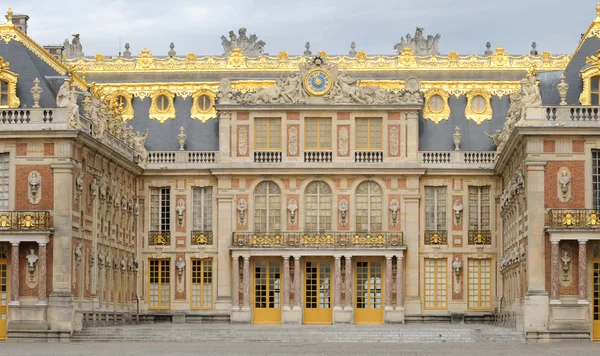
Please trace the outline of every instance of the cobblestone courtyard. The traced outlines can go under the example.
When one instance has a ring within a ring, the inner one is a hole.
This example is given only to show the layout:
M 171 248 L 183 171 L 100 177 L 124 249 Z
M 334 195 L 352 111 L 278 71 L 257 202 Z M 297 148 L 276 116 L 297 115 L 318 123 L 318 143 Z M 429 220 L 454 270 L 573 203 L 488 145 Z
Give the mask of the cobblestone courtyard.
M 395 356 L 404 355 L 416 356 L 435 355 L 484 355 L 488 356 L 505 355 L 533 356 L 538 355 L 559 355 L 596 356 L 600 354 L 600 344 L 583 343 L 531 344 L 482 344 L 416 344 L 364 343 L 327 343 L 321 344 L 269 343 L 254 342 L 232 343 L 207 342 L 201 343 L 146 342 L 142 343 L 117 342 L 113 343 L 81 343 L 59 344 L 37 343 L 5 343 L 0 343 L 0 355 L 14 356 L 53 355 L 67 356 L 84 355 L 117 355 L 121 356 L 132 355 L 200 355 L 223 356 L 258 355 L 262 356 L 277 355 L 342 355 L 346 356 L 361 355 Z

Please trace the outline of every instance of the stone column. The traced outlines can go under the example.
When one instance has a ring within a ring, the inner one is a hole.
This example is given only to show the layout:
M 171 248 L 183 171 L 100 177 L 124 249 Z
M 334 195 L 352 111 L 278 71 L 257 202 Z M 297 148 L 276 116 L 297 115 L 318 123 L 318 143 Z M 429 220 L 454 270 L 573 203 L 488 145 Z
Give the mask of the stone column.
M 333 304 L 334 308 L 341 308 L 341 256 L 334 256 L 335 261 L 334 264 L 334 292 Z
M 11 269 L 10 304 L 13 305 L 19 305 L 19 287 L 20 289 L 19 280 L 19 242 L 12 242 L 11 247 Z
M 392 256 L 386 256 L 385 277 L 385 308 L 387 309 L 392 307 L 392 284 L 393 286 L 392 280 L 393 276 L 392 271 Z
M 353 309 L 352 298 L 352 280 L 353 282 L 352 265 L 351 256 L 345 255 L 345 262 L 346 263 L 345 270 L 345 309 Z
M 38 256 L 38 262 L 37 260 L 38 268 L 38 298 L 37 305 L 47 305 L 46 275 L 46 243 L 39 243 Z
M 559 256 L 559 241 L 551 241 L 551 297 L 550 304 L 560 304 L 559 295 L 559 268 L 558 264 Z
M 587 299 L 587 249 L 586 251 L 587 244 L 587 240 L 579 240 L 579 297 L 578 304 L 588 304 L 589 302 Z
M 232 204 L 233 200 L 233 195 L 217 195 L 218 215 L 218 232 L 217 245 L 218 249 L 217 274 L 217 297 L 215 303 L 215 309 L 220 310 L 230 310 L 232 305 L 231 294 L 231 275 L 230 264 L 231 260 L 229 248 L 231 243 L 233 218 L 233 208 Z M 219 177 L 219 189 L 230 189 L 232 180 Z
M 233 256 L 232 259 L 232 309 L 239 309 L 239 290 L 240 286 L 239 275 L 239 256 Z
M 406 288 L 405 293 L 405 306 L 407 314 L 421 314 L 421 302 L 419 288 L 419 248 L 422 237 L 419 227 L 420 203 L 420 195 L 404 195 L 405 207 L 405 218 L 404 243 L 406 247 L 405 264 L 405 284 Z M 419 176 L 407 177 L 407 187 L 414 191 L 414 194 L 418 194 L 419 184 Z
M 301 306 L 301 284 L 300 277 L 301 273 L 300 268 L 301 270 L 300 263 L 300 256 L 296 255 L 295 257 L 294 255 L 294 306 L 298 308 L 302 307 Z
M 281 276 L 282 278 L 283 308 L 288 309 L 290 308 L 290 273 L 289 256 L 283 256 L 283 267 Z
M 250 265 L 249 261 L 250 257 L 248 256 L 244 256 L 243 269 L 243 284 L 242 288 L 243 294 L 243 308 L 248 309 L 250 308 L 250 294 L 249 296 L 250 290 Z
M 397 257 L 397 264 L 396 285 L 396 308 L 404 307 L 404 251 Z

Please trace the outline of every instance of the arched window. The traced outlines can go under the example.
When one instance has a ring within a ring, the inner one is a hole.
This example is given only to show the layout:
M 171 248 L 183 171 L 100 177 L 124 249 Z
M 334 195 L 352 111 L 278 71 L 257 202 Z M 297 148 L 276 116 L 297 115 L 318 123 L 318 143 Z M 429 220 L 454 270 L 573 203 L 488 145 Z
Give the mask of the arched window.
M 264 181 L 257 186 L 254 193 L 254 230 L 258 232 L 268 232 L 281 231 L 281 192 L 278 185 L 271 181 Z
M 383 197 L 381 187 L 375 182 L 368 181 L 360 184 L 356 190 L 356 231 L 382 231 L 382 219 L 383 215 L 382 208 Z
M 305 229 L 308 231 L 322 232 L 331 230 L 332 204 L 332 194 L 331 189 L 328 184 L 322 181 L 315 181 L 308 185 L 305 191 Z

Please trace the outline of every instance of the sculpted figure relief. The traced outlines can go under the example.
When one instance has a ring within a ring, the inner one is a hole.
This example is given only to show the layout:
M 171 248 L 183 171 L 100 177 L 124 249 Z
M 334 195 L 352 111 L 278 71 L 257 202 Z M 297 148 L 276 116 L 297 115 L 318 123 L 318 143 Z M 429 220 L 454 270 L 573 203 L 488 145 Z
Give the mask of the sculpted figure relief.
M 250 57 L 257 57 L 263 54 L 264 47 L 266 43 L 258 38 L 254 33 L 249 36 L 246 35 L 246 28 L 240 28 L 238 31 L 238 36 L 235 35 L 234 31 L 229 31 L 229 40 L 226 36 L 221 36 L 222 44 L 224 51 L 224 56 L 229 55 L 233 49 L 239 48 L 245 56 Z
M 148 136 L 149 132 L 147 129 L 146 132 L 143 134 L 139 132 L 136 132 L 134 136 L 134 145 L 133 150 L 134 148 L 135 155 L 139 160 L 140 163 L 145 164 L 147 160 L 148 156 L 148 152 L 146 148 L 145 147 L 145 142 Z
M 417 27 L 414 38 L 409 34 L 406 35 L 406 38 L 402 37 L 400 43 L 396 44 L 393 48 L 400 54 L 404 48 L 410 48 L 415 55 L 422 56 L 435 55 L 439 55 L 439 41 L 442 35 L 438 34 L 434 35 L 436 36 L 428 35 L 426 39 L 423 33 L 425 29 Z

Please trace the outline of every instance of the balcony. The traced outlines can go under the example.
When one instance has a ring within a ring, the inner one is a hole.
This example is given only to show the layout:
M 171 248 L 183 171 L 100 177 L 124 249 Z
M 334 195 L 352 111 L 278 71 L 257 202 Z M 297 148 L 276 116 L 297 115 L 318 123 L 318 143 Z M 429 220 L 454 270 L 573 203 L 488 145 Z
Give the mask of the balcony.
M 471 245 L 491 245 L 491 231 L 489 230 L 469 230 L 468 233 L 468 244 Z
M 50 213 L 47 211 L 9 211 L 5 212 L 0 212 L 0 230 L 17 230 L 34 231 L 47 230 L 51 228 L 50 217 Z
M 171 233 L 168 231 L 149 231 L 148 236 L 148 242 L 149 246 L 169 246 L 171 243 Z
M 212 245 L 213 243 L 213 235 L 212 231 L 198 231 L 196 230 L 191 232 L 191 245 Z
M 148 155 L 148 163 L 147 168 L 152 169 L 177 168 L 199 168 L 199 166 L 215 167 L 219 159 L 219 151 L 150 151 Z
M 280 151 L 254 151 L 254 162 L 257 163 L 281 163 L 282 161 L 282 152 Z
M 599 217 L 600 215 L 597 210 L 591 209 L 552 209 L 548 212 L 547 221 L 547 226 L 551 228 L 578 229 L 596 229 L 600 228 L 600 221 Z
M 425 239 L 425 245 L 446 245 L 447 243 L 447 231 L 445 230 L 426 230 L 424 235 Z
M 320 249 L 343 248 L 399 248 L 404 246 L 402 232 L 313 232 L 274 232 L 270 233 L 262 232 L 233 232 L 232 246 L 238 248 L 293 248 L 297 249 L 308 248 Z
M 496 155 L 496 151 L 425 151 L 420 153 L 422 157 L 421 160 L 422 165 L 428 168 L 482 168 L 493 169 L 495 163 Z
M 304 162 L 307 163 L 331 163 L 332 161 L 332 156 L 333 156 L 331 151 L 304 151 Z
M 382 163 L 383 161 L 383 151 L 355 151 L 355 163 Z

